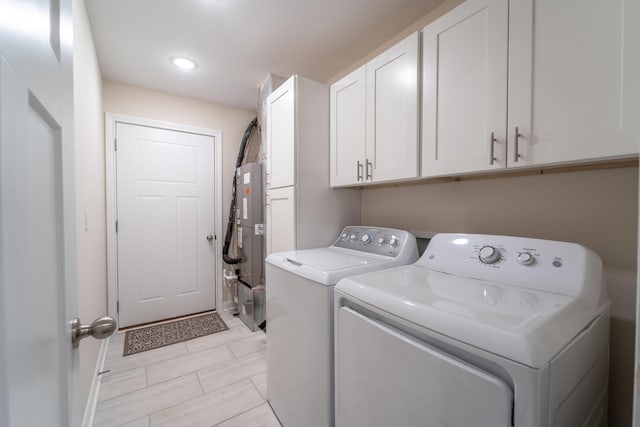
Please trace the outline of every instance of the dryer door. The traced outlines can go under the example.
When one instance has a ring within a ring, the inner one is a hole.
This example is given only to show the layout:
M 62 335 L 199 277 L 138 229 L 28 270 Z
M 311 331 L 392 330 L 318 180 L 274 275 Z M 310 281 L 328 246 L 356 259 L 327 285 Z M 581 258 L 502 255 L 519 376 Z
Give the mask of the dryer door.
M 412 426 L 449 427 L 483 426 L 500 427 L 511 426 L 513 394 L 511 389 L 500 379 L 380 322 L 368 318 L 346 307 L 341 307 L 338 312 L 336 331 L 336 427 Z

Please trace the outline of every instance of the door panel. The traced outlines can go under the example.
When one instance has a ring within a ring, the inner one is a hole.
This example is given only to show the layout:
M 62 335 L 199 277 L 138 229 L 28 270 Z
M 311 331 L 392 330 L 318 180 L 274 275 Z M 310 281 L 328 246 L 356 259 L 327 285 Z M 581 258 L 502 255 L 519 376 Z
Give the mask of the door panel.
M 211 136 L 125 123 L 116 123 L 116 137 L 118 142 L 117 157 L 118 265 L 119 322 L 121 327 L 199 312 L 215 308 L 215 246 L 205 238 L 214 232 L 214 142 Z
M 331 86 L 330 108 L 331 112 L 330 126 L 331 174 L 330 178 L 331 186 L 351 185 L 364 182 L 365 140 L 366 118 L 366 66 L 362 66 L 348 76 Z
M 433 176 L 502 168 L 506 167 L 506 135 L 508 4 L 506 0 L 469 0 L 424 29 L 423 60 L 423 95 L 422 176 Z M 492 132 L 496 140 L 491 140 Z
M 79 426 L 84 403 L 78 401 L 76 382 L 78 357 L 71 347 L 70 322 L 76 316 L 75 245 L 74 157 L 72 111 L 72 62 L 70 41 L 62 37 L 71 33 L 71 6 L 69 1 L 21 1 L 0 2 L 0 425 L 8 427 L 36 426 L 71 427 Z
M 267 251 L 267 255 L 276 252 L 291 251 L 296 249 L 296 196 L 294 187 L 279 188 L 281 189 L 270 190 L 267 208 L 267 240 L 268 244 Z
M 415 33 L 371 61 L 367 65 L 367 101 L 366 158 L 373 164 L 369 167 L 373 178 L 366 181 L 379 182 L 389 180 L 412 178 L 418 177 L 418 133 L 419 65 L 418 61 L 419 51 L 419 34 Z
M 513 394 L 510 388 L 500 379 L 380 322 L 367 318 L 349 308 L 341 307 L 338 312 L 336 331 L 336 427 L 384 427 L 393 425 L 443 427 L 476 426 L 511 427 Z
M 198 237 L 198 221 L 199 199 L 194 197 L 179 197 L 176 199 L 177 205 L 177 254 L 178 294 L 183 295 L 191 293 L 198 292 Z
M 636 25 L 640 18 L 640 5 L 637 1 L 613 0 L 603 3 L 597 0 L 581 1 L 528 0 L 512 2 L 510 7 L 509 82 L 509 166 L 521 166 L 553 163 L 634 154 L 638 153 L 640 102 L 640 27 Z M 515 158 L 515 127 L 519 127 L 518 150 L 520 157 Z
M 290 78 L 268 97 L 267 113 L 269 126 L 267 130 L 268 134 L 267 139 L 269 158 L 267 159 L 268 165 L 268 181 L 271 188 L 278 188 L 295 185 L 295 159 L 296 153 L 295 140 L 296 136 L 295 131 L 296 127 L 295 116 L 295 78 Z

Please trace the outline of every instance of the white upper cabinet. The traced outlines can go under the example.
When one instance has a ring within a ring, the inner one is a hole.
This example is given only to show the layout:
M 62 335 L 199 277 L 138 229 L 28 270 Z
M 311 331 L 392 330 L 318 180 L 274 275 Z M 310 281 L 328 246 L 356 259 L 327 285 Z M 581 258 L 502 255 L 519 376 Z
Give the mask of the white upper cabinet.
M 362 66 L 330 87 L 330 117 L 331 185 L 336 186 L 356 184 L 363 181 L 365 152 L 366 106 L 366 66 Z
M 419 160 L 418 156 L 419 66 L 419 33 L 414 33 L 368 63 L 366 67 L 367 79 L 367 97 L 366 146 L 365 177 L 374 182 L 389 181 L 417 177 Z
M 507 75 L 508 0 L 469 0 L 423 29 L 423 87 L 422 176 L 432 176 L 504 168 L 506 151 Z
M 295 79 L 289 79 L 268 97 L 267 118 L 269 125 L 267 129 L 267 148 L 269 155 L 267 159 L 267 165 L 268 181 L 270 188 L 278 188 L 295 185 L 295 167 L 296 147 L 295 132 L 296 128 L 295 111 Z
M 640 137 L 640 3 L 636 0 L 571 0 L 567 1 L 547 0 L 515 0 L 510 2 L 509 75 L 509 114 L 508 138 L 509 166 L 536 165 L 622 157 L 637 154 Z M 516 139 L 516 127 L 520 136 Z
M 609 159 L 635 155 L 638 151 L 640 106 L 639 28 L 636 24 L 640 19 L 638 2 L 618 0 L 604 2 L 595 0 L 469 0 L 427 26 L 423 32 L 423 90 L 422 177 L 467 173 L 504 168 L 548 165 Z
M 332 186 L 354 185 L 416 178 L 418 174 L 419 78 L 419 33 L 414 33 L 354 72 L 332 85 L 330 107 L 331 182 Z

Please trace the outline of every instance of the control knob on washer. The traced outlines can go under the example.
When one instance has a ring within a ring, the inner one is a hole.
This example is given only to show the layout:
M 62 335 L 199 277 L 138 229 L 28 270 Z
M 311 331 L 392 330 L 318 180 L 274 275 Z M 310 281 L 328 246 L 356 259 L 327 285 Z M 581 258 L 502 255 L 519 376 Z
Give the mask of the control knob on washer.
M 396 236 L 392 236 L 389 242 L 391 246 L 395 248 L 396 247 L 398 246 L 399 240 Z
M 379 237 L 377 241 L 379 246 L 380 246 L 384 245 L 385 241 L 385 238 L 383 237 Z
M 497 248 L 490 246 L 483 246 L 479 252 L 479 257 L 480 261 L 486 264 L 493 264 L 499 261 L 501 257 L 501 253 Z
M 361 241 L 366 245 L 371 243 L 371 236 L 369 234 L 365 234 L 361 236 Z

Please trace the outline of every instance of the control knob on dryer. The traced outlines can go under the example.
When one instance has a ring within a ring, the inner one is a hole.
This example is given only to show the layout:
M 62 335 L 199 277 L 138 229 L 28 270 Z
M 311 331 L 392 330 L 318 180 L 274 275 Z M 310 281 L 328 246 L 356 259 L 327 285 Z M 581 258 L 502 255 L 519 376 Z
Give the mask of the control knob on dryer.
M 517 262 L 522 265 L 527 266 L 533 264 L 534 260 L 535 260 L 533 255 L 531 253 L 527 252 L 523 252 L 519 254 L 517 258 Z
M 390 245 L 395 248 L 396 247 L 397 247 L 399 243 L 399 239 L 395 236 L 392 236 L 390 240 L 389 241 Z
M 369 234 L 365 234 L 361 236 L 361 239 L 362 243 L 366 245 L 371 243 L 371 236 Z
M 496 248 L 492 246 L 483 246 L 479 252 L 479 257 L 480 261 L 486 264 L 494 264 L 501 259 L 501 255 L 500 251 Z

